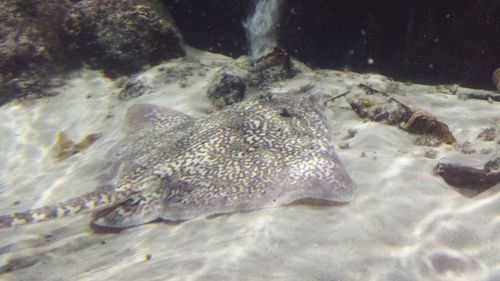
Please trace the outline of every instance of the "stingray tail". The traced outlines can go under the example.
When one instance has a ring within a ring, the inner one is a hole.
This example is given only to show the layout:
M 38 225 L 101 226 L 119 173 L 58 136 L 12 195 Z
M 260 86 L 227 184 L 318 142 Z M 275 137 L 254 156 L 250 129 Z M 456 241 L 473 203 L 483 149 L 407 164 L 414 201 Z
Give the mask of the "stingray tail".
M 86 211 L 100 208 L 112 205 L 116 200 L 116 196 L 108 191 L 101 191 L 103 190 L 89 193 L 69 200 L 40 208 L 12 214 L 4 215 L 0 215 L 0 229 L 20 225 L 30 224 L 68 216 L 78 214 Z

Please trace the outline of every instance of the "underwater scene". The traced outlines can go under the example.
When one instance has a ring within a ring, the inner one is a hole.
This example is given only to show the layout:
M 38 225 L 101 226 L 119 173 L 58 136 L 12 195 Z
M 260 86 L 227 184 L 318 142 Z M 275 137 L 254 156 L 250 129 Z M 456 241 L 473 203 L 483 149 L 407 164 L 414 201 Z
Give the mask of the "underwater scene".
M 0 13 L 0 281 L 127 280 L 229 280 L 408 281 L 427 280 L 500 281 L 500 1 L 360 0 L 45 0 L 1 0 Z

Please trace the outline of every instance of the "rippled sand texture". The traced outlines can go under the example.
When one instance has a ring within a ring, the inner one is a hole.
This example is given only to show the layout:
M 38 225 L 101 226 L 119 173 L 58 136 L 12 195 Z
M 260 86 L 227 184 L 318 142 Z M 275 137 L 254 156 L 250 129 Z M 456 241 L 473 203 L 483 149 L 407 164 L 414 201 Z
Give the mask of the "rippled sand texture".
M 412 107 L 428 111 L 447 124 L 459 143 L 459 147 L 444 145 L 432 148 L 414 145 L 415 137 L 395 127 L 361 120 L 342 98 L 328 105 L 334 133 L 338 154 L 355 182 L 356 198 L 351 204 L 340 206 L 293 206 L 193 220 L 178 224 L 156 223 L 129 229 L 119 233 L 105 234 L 93 233 L 88 226 L 90 219 L 88 214 L 22 227 L 0 230 L 0 279 L 9 280 L 330 280 L 500 280 L 500 189 L 498 185 L 472 198 L 462 196 L 433 174 L 433 168 L 442 157 L 477 167 L 500 154 L 498 140 L 491 142 L 475 139 L 482 129 L 500 125 L 500 104 L 477 100 L 462 100 L 450 94 L 446 87 L 415 85 L 394 82 L 384 76 L 319 70 L 300 74 L 290 81 L 273 84 L 272 90 L 283 91 L 311 83 L 324 92 L 335 95 L 361 82 L 381 90 L 395 93 L 394 97 Z M 120 138 L 123 117 L 130 104 L 148 102 L 171 107 L 196 116 L 206 115 L 211 106 L 205 94 L 209 78 L 228 58 L 198 52 L 197 56 L 210 68 L 204 75 L 192 76 L 181 87 L 174 81 L 158 82 L 151 94 L 124 102 L 117 99 L 118 88 L 115 83 L 92 71 L 82 71 L 69 80 L 57 96 L 26 103 L 11 103 L 0 107 L 0 213 L 10 213 L 61 201 L 90 191 L 106 177 L 109 162 L 104 153 Z M 63 131 L 75 142 L 92 133 L 102 133 L 101 138 L 85 150 L 59 162 L 53 159 L 51 148 L 58 131 Z M 141 77 L 155 81 L 159 66 L 142 73 Z M 181 67 L 186 60 L 168 62 L 163 67 Z M 347 138 L 349 129 L 358 132 L 351 138 Z M 463 147 L 476 152 L 464 155 Z

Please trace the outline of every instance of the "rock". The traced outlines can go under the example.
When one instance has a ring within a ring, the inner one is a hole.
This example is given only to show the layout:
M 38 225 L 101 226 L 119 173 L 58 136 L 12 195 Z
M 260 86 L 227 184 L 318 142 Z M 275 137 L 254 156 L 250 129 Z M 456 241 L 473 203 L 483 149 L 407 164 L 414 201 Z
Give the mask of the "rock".
M 409 107 L 383 93 L 364 85 L 360 84 L 347 93 L 345 95 L 347 101 L 353 110 L 362 118 L 395 126 L 402 127 L 410 118 L 413 113 Z
M 450 144 L 456 143 L 456 140 L 449 130 L 447 125 L 439 121 L 429 113 L 418 110 L 414 111 L 409 107 L 384 93 L 365 85 L 361 84 L 341 96 L 344 96 L 351 107 L 360 117 L 398 127 L 409 133 L 423 136 L 416 140 L 416 145 L 434 146 L 438 146 L 443 143 Z
M 500 93 L 500 68 L 497 68 L 494 72 L 492 76 L 492 79 L 493 83 L 495 86 L 498 92 L 499 91 Z
M 495 172 L 499 172 L 500 170 L 500 157 L 498 157 L 494 159 L 489 161 L 485 164 L 483 169 L 484 169 L 485 172 L 490 173 Z
M 184 80 L 186 84 L 189 84 L 189 80 L 196 79 L 196 77 L 204 77 L 209 68 L 210 67 L 204 64 L 199 61 L 188 58 L 183 59 L 177 60 L 178 64 L 168 65 L 163 65 L 157 69 L 160 72 L 153 80 L 154 83 L 174 83 L 178 84 L 178 81 Z
M 245 96 L 247 85 L 245 81 L 247 79 L 243 73 L 235 73 L 238 71 L 231 71 L 227 68 L 223 68 L 216 73 L 211 80 L 207 92 L 208 97 L 210 100 L 213 107 L 217 110 L 219 110 L 228 105 L 230 105 L 241 101 Z
M 61 0 L 31 1 L 14 0 L 2 0 L 0 6 L 0 104 L 14 98 L 27 97 L 38 97 L 48 94 L 47 87 L 58 85 L 58 81 L 50 79 L 53 73 L 61 72 L 71 66 L 59 63 L 64 56 L 65 45 L 59 40 L 63 31 L 64 12 L 71 5 L 71 1 Z
M 428 146 L 437 146 L 442 143 L 449 144 L 456 144 L 456 139 L 451 133 L 448 126 L 444 123 L 438 120 L 433 116 L 431 114 L 424 111 L 415 111 L 407 122 L 401 127 L 406 131 L 412 134 L 424 135 L 426 139 L 425 143 L 434 144 Z
M 141 96 L 149 93 L 152 92 L 152 87 L 148 85 L 141 80 L 134 77 L 129 80 L 128 81 L 125 86 L 120 92 L 117 97 L 121 100 L 127 100 Z
M 266 85 L 281 80 L 290 78 L 296 75 L 297 71 L 293 68 L 291 59 L 287 52 L 280 48 L 274 48 L 274 49 L 258 58 L 251 60 L 247 68 L 249 73 L 248 84 L 253 87 Z
M 84 62 L 97 69 L 104 69 L 107 75 L 114 76 L 133 73 L 150 64 L 157 64 L 162 60 L 181 56 L 185 54 L 181 44 L 181 38 L 171 17 L 158 1 L 135 0 L 117 1 L 101 1 L 85 0 L 81 1 L 61 0 L 33 1 L 23 0 L 0 0 L 0 104 L 9 100 L 22 97 L 38 97 L 50 94 L 49 89 L 62 83 L 58 76 L 77 68 Z
M 300 71 L 295 68 L 289 55 L 283 50 L 275 47 L 273 50 L 257 58 L 253 58 L 245 56 L 240 57 L 233 63 L 227 65 L 215 74 L 211 80 L 207 93 L 211 101 L 214 108 L 218 110 L 226 106 L 240 101 L 244 98 L 247 87 L 258 88 L 264 88 L 275 82 L 293 77 Z
M 500 158 L 496 158 L 496 159 L 489 161 L 484 165 L 483 169 L 479 169 L 455 163 L 442 162 L 438 163 L 434 169 L 434 173 L 440 176 L 450 185 L 456 188 L 458 192 L 459 192 L 465 196 L 471 197 L 485 191 L 499 183 L 500 183 L 500 172 L 498 169 L 500 162 Z
M 458 94 L 459 99 L 465 100 L 468 99 L 475 99 L 488 101 L 488 103 L 499 102 L 500 102 L 500 94 L 495 93 L 491 92 L 479 92 L 475 91 L 473 92 L 462 92 Z
M 476 153 L 476 150 L 473 145 L 470 141 L 466 141 L 462 143 L 459 143 L 457 146 L 458 150 L 464 154 L 472 154 Z
M 495 140 L 496 136 L 496 132 L 495 128 L 485 128 L 477 137 L 477 139 L 480 139 L 484 141 L 490 142 Z
M 181 37 L 168 11 L 162 7 L 160 2 L 156 1 L 136 0 L 121 1 L 117 0 L 104 1 L 84 0 L 75 4 L 68 14 L 65 25 L 68 37 L 70 52 L 78 56 L 83 56 L 93 68 L 101 68 L 110 76 L 127 75 L 139 71 L 144 66 L 150 64 L 157 64 L 162 60 L 184 56 L 185 52 L 181 45 Z
M 145 73 L 140 73 L 127 79 L 125 75 L 122 83 L 117 83 L 118 87 L 122 88 L 117 97 L 122 100 L 126 100 L 153 93 L 160 91 L 161 93 L 163 87 L 167 84 L 174 84 L 181 88 L 185 88 L 198 81 L 200 77 L 205 77 L 206 73 L 209 69 L 209 66 L 191 58 L 181 58 L 172 63 L 167 63 L 159 65 Z

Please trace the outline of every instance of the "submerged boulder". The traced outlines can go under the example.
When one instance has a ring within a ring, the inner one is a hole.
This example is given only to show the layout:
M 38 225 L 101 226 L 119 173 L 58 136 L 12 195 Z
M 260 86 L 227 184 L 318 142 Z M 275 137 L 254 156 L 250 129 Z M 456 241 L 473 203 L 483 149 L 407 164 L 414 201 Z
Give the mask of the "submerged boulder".
M 39 96 L 45 94 L 46 88 L 54 85 L 55 81 L 50 78 L 51 73 L 64 70 L 68 67 L 59 63 L 64 58 L 64 44 L 60 39 L 63 32 L 64 11 L 71 5 L 71 1 L 61 0 L 31 1 L 12 0 L 2 0 L 0 4 L 0 104 L 14 98 L 30 96 Z
M 83 55 L 92 67 L 104 69 L 107 75 L 113 76 L 131 74 L 140 70 L 145 65 L 158 63 L 162 60 L 184 56 L 185 52 L 181 45 L 181 36 L 169 12 L 157 1 L 133 0 L 122 1 L 116 0 L 104 1 L 84 0 L 78 2 L 69 12 L 65 26 L 70 43 L 70 51 L 76 55 Z
M 15 98 L 45 96 L 51 87 L 60 84 L 60 79 L 54 79 L 57 75 L 61 75 L 86 63 L 97 69 L 103 69 L 108 76 L 128 75 L 140 70 L 146 65 L 157 64 L 162 60 L 183 56 L 185 52 L 181 44 L 181 37 L 170 14 L 159 1 L 131 0 L 120 1 L 116 0 L 106 1 L 84 0 L 80 1 L 64 0 L 29 1 L 25 0 L 0 0 L 0 104 Z

